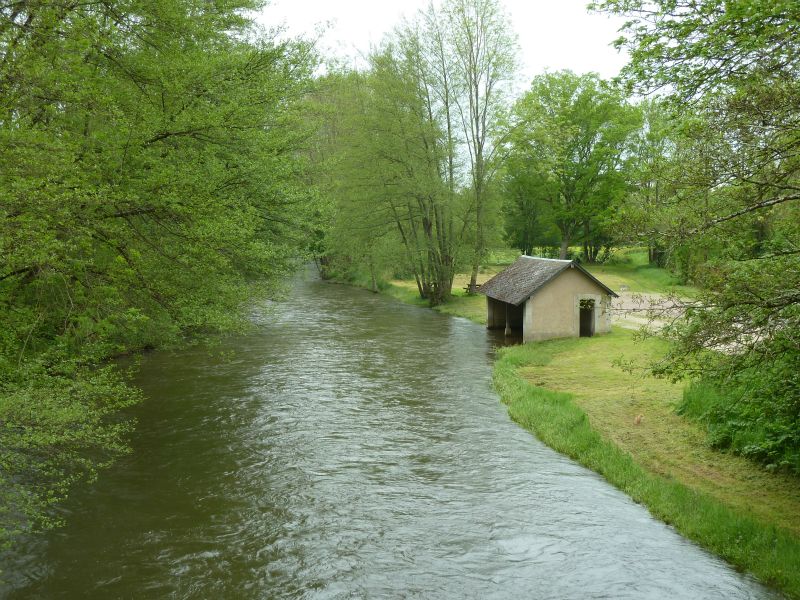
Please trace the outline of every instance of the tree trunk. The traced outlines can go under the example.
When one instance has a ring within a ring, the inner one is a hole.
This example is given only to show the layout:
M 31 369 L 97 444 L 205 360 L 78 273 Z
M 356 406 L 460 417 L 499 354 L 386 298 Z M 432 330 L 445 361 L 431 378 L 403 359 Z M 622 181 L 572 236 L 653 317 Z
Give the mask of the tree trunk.
M 561 259 L 567 259 L 569 247 L 570 240 L 566 236 L 562 236 L 562 239 L 560 244 L 559 257 Z
M 479 265 L 476 260 L 476 262 L 473 266 L 470 278 L 469 289 L 469 294 L 475 294 L 477 291 L 477 277 L 479 269 Z
M 476 200 L 476 239 L 475 252 L 469 286 L 469 293 L 474 294 L 477 290 L 477 278 L 484 250 L 483 227 L 483 208 L 482 204 L 483 200 L 478 193 Z

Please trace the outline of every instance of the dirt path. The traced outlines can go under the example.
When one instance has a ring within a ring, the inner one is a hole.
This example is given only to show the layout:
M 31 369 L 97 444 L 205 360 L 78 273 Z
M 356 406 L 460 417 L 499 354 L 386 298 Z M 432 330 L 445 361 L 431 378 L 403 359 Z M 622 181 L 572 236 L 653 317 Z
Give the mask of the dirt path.
M 611 320 L 613 325 L 617 325 L 629 329 L 638 330 L 645 326 L 656 330 L 660 329 L 672 319 L 679 317 L 684 310 L 672 295 L 654 293 L 635 293 L 627 292 L 619 292 L 619 297 L 612 300 L 611 311 Z

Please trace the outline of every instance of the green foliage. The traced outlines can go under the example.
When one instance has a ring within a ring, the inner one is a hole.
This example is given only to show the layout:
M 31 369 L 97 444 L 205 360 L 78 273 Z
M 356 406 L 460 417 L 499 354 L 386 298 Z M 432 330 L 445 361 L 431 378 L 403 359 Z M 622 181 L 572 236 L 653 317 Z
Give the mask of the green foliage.
M 692 308 L 687 323 L 677 323 L 666 332 L 676 342 L 668 360 L 661 372 L 672 374 L 696 373 L 721 390 L 720 394 L 710 393 L 700 409 L 692 408 L 707 388 L 701 388 L 689 395 L 684 408 L 688 413 L 704 419 L 708 424 L 713 442 L 769 464 L 800 472 L 800 326 L 800 258 L 792 254 L 769 259 L 781 275 L 776 278 L 773 269 L 764 269 L 762 260 L 712 263 L 707 267 L 705 278 L 710 289 L 701 293 L 696 307 Z
M 514 172 L 509 174 L 505 182 L 504 225 L 507 243 L 526 255 L 534 255 L 536 247 L 558 247 L 560 242 L 559 231 L 552 218 L 552 212 L 539 196 L 529 192 L 541 188 L 544 184 L 540 173 L 534 170 L 521 168 L 522 164 L 515 164 L 515 157 L 511 157 L 506 167 Z
M 764 462 L 797 471 L 800 436 L 800 381 L 797 376 L 800 370 L 800 258 L 794 253 L 775 253 L 784 245 L 777 235 L 769 247 L 769 256 L 743 260 L 719 259 L 708 262 L 703 269 L 704 287 L 689 308 L 686 322 L 676 322 L 663 332 L 675 342 L 666 362 L 657 367 L 656 372 L 675 377 L 691 374 L 722 390 L 722 395 L 709 394 L 708 405 L 701 414 L 694 410 L 688 412 L 702 417 L 709 425 L 713 442 Z
M 666 330 L 676 346 L 658 370 L 671 377 L 694 376 L 722 390 L 722 396 L 709 395 L 708 409 L 703 411 L 715 442 L 771 464 L 796 469 L 796 447 L 799 429 L 796 375 L 800 358 L 798 307 L 800 283 L 800 192 L 800 56 L 799 19 L 795 1 L 736 0 L 721 3 L 710 0 L 605 0 L 594 3 L 595 8 L 625 15 L 629 19 L 618 44 L 631 50 L 631 61 L 624 71 L 628 84 L 641 93 L 669 90 L 667 104 L 681 126 L 669 135 L 675 142 L 667 157 L 676 167 L 659 170 L 659 179 L 668 183 L 667 201 L 648 223 L 657 226 L 650 239 L 658 241 L 684 279 L 698 283 L 703 290 L 688 308 L 687 320 Z
M 120 418 L 119 411 L 138 400 L 138 395 L 111 368 L 93 369 L 66 362 L 57 365 L 28 362 L 17 374 L 24 382 L 4 383 L 0 389 L 0 419 L 3 451 L 0 455 L 0 546 L 8 543 L 15 534 L 28 529 L 51 526 L 59 523 L 50 510 L 53 504 L 65 496 L 74 483 L 94 480 L 98 471 L 129 450 L 124 439 L 134 424 L 129 420 Z
M 252 29 L 244 14 L 258 5 L 250 0 L 208 3 L 202 0 L 117 0 L 98 3 L 12 3 L 0 8 L 0 293 L 0 429 L 0 472 L 5 491 L 0 508 L 0 530 L 7 532 L 47 523 L 46 509 L 76 482 L 93 476 L 96 468 L 123 452 L 126 426 L 115 416 L 137 396 L 103 366 L 108 357 L 242 324 L 243 306 L 254 294 L 272 290 L 304 254 L 317 214 L 314 197 L 302 180 L 305 167 L 298 150 L 307 136 L 302 101 L 314 62 L 307 46 L 299 42 L 276 42 Z
M 468 165 L 469 192 L 474 223 L 474 234 L 470 291 L 475 292 L 478 271 L 491 242 L 492 188 L 499 165 L 499 145 L 497 140 L 502 134 L 499 130 L 506 108 L 506 95 L 517 66 L 516 52 L 518 44 L 510 24 L 510 18 L 498 0 L 444 0 L 442 10 L 445 23 L 436 55 L 441 56 L 441 80 L 451 79 L 454 111 L 459 117 L 453 121 L 460 124 L 458 136 L 448 135 L 453 142 L 462 138 L 461 153 Z M 432 4 L 427 13 L 427 23 L 435 23 L 437 18 Z M 447 131 L 453 130 L 448 116 Z
M 469 261 L 475 275 L 500 225 L 494 206 L 501 201 L 493 182 L 498 165 L 495 146 L 496 124 L 504 108 L 504 94 L 514 67 L 514 45 L 505 16 L 496 0 L 447 0 L 430 6 L 397 30 L 369 55 L 369 67 L 363 72 L 335 72 L 322 79 L 316 95 L 322 125 L 314 153 L 317 176 L 334 207 L 324 246 L 326 270 L 368 271 L 374 284 L 388 271 L 412 273 L 420 296 L 435 306 L 449 299 L 456 269 Z
M 741 373 L 734 382 L 726 382 L 723 389 L 711 383 L 692 383 L 686 391 L 678 412 L 703 423 L 708 430 L 710 443 L 716 448 L 727 449 L 765 464 L 770 469 L 779 468 L 800 474 L 800 439 L 797 400 L 800 396 L 797 365 L 784 360 L 763 370 Z M 795 401 L 781 404 L 774 402 L 774 398 L 786 399 L 793 397 L 780 388 L 789 385 Z
M 795 0 L 730 0 L 724 3 L 713 0 L 596 0 L 589 6 L 594 9 L 624 15 L 630 18 L 616 44 L 618 48 L 626 47 L 632 50 L 631 61 L 626 70 L 630 83 L 648 91 L 670 85 L 681 99 L 699 97 L 711 92 L 724 91 L 757 75 L 774 79 L 787 79 L 800 57 L 797 41 L 798 14 Z
M 800 580 L 796 566 L 800 561 L 800 541 L 787 532 L 757 522 L 749 516 L 733 511 L 715 499 L 691 489 L 676 481 L 647 471 L 628 454 L 603 437 L 593 428 L 587 416 L 572 400 L 571 394 L 552 391 L 526 383 L 517 372 L 518 367 L 526 364 L 532 359 L 546 362 L 549 357 L 535 358 L 540 343 L 502 349 L 494 373 L 494 384 L 513 419 L 548 445 L 596 471 L 636 501 L 645 505 L 654 516 L 675 527 L 678 531 L 721 556 L 738 567 L 750 571 L 764 581 L 781 589 L 791 597 L 800 597 Z
M 561 258 L 565 258 L 572 240 L 582 239 L 586 259 L 592 262 L 598 259 L 600 249 L 612 244 L 611 228 L 616 208 L 625 196 L 628 182 L 624 157 L 632 136 L 639 125 L 639 112 L 627 104 L 619 92 L 593 74 L 579 76 L 567 71 L 536 76 L 530 89 L 515 104 L 508 139 L 509 148 L 506 166 L 507 226 L 508 239 L 525 252 L 536 246 L 551 245 L 556 229 L 560 238 Z
M 326 270 L 344 273 L 347 279 L 359 272 L 369 272 L 373 290 L 387 270 L 404 270 L 413 274 L 420 296 L 437 305 L 449 297 L 456 267 L 463 258 L 467 237 L 469 206 L 465 195 L 456 190 L 453 168 L 453 143 L 447 128 L 453 107 L 437 99 L 441 90 L 435 82 L 438 73 L 426 62 L 422 40 L 416 31 L 405 30 L 397 33 L 395 40 L 370 56 L 370 70 L 365 73 L 348 72 L 330 75 L 321 81 L 317 96 L 323 124 L 317 141 L 318 155 L 329 157 L 316 163 L 318 175 L 334 206 L 331 226 L 324 241 Z

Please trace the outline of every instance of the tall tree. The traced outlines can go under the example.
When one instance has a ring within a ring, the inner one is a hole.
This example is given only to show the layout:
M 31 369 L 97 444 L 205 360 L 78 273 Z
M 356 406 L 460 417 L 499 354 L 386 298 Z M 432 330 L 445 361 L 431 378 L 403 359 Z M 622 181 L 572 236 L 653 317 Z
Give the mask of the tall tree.
M 361 132 L 361 138 L 352 137 L 340 147 L 341 156 L 361 154 L 360 160 L 348 161 L 346 184 L 339 191 L 357 186 L 394 218 L 399 244 L 403 247 L 407 266 L 415 276 L 421 296 L 436 304 L 448 299 L 456 266 L 463 260 L 467 242 L 471 243 L 472 290 L 489 237 L 486 230 L 494 222 L 487 210 L 493 176 L 497 167 L 495 138 L 508 84 L 513 73 L 515 43 L 506 19 L 496 0 L 449 0 L 439 7 L 433 3 L 388 37 L 385 46 L 371 55 L 369 71 L 364 74 L 365 91 L 358 104 L 365 111 L 348 130 Z M 336 193 L 338 206 L 351 205 L 357 196 L 352 189 L 348 194 Z M 345 230 L 331 232 L 331 242 L 345 238 Z M 363 212 L 373 214 L 369 201 L 365 199 Z
M 329 232 L 327 246 L 333 260 L 345 258 L 355 266 L 368 267 L 375 257 L 373 253 L 363 254 L 359 260 L 355 255 L 353 241 L 363 239 L 373 245 L 378 239 L 396 240 L 399 261 L 414 275 L 420 296 L 437 305 L 449 297 L 465 221 L 459 214 L 463 209 L 460 195 L 455 192 L 449 179 L 452 151 L 441 123 L 442 105 L 432 87 L 433 76 L 428 69 L 419 35 L 413 28 L 399 31 L 395 40 L 370 56 L 370 70 L 365 74 L 351 73 L 344 76 L 348 88 L 339 86 L 339 97 L 333 100 L 339 109 L 333 115 L 340 133 L 331 151 L 339 156 L 330 190 L 335 199 L 337 215 L 351 217 L 337 220 L 338 225 Z M 342 94 L 351 99 L 342 103 Z
M 486 251 L 486 212 L 490 185 L 498 164 L 496 160 L 498 126 L 505 108 L 507 87 L 515 74 L 517 43 L 508 19 L 497 0 L 449 0 L 444 4 L 443 11 L 447 18 L 448 36 L 451 46 L 453 81 L 456 93 L 455 100 L 458 109 L 469 165 L 469 180 L 473 201 L 475 232 L 474 250 L 469 288 L 473 293 L 476 288 L 478 271 Z
M 681 132 L 681 124 L 660 101 L 645 98 L 639 105 L 643 120 L 642 127 L 634 137 L 631 160 L 631 189 L 620 210 L 619 233 L 623 239 L 635 244 L 647 245 L 649 262 L 660 267 L 667 267 L 668 250 L 662 237 L 670 222 L 676 217 L 670 209 L 678 192 L 675 182 L 675 175 L 681 168 L 681 158 L 685 156 L 684 139 Z
M 365 74 L 346 70 L 332 72 L 318 80 L 313 93 L 314 112 L 319 122 L 314 141 L 310 146 L 316 187 L 330 202 L 330 210 L 318 257 L 323 277 L 358 280 L 366 273 L 372 290 L 377 291 L 383 271 L 403 260 L 403 253 L 396 248 L 401 243 L 392 234 L 396 227 L 392 217 L 379 200 L 383 191 L 374 180 L 376 164 L 367 147 L 372 147 L 367 123 L 372 117 L 370 107 L 371 97 L 369 78 Z M 368 161 L 371 167 L 369 171 L 363 171 L 363 161 Z
M 620 93 L 602 81 L 595 74 L 577 75 L 567 71 L 537 76 L 530 89 L 516 103 L 508 136 L 508 189 L 543 207 L 538 212 L 547 214 L 560 231 L 560 257 L 566 259 L 570 243 L 583 239 L 587 260 L 595 260 L 611 213 L 627 191 L 625 154 L 632 136 L 639 124 L 639 112 L 627 104 Z

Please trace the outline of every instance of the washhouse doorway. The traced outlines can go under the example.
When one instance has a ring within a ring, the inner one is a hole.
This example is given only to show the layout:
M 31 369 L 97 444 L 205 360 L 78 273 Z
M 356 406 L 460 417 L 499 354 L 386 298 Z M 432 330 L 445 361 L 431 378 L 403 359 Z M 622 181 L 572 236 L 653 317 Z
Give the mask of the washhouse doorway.
M 595 313 L 595 299 L 582 299 L 579 304 L 580 310 L 580 329 L 579 333 L 580 337 L 592 337 L 594 333 Z

